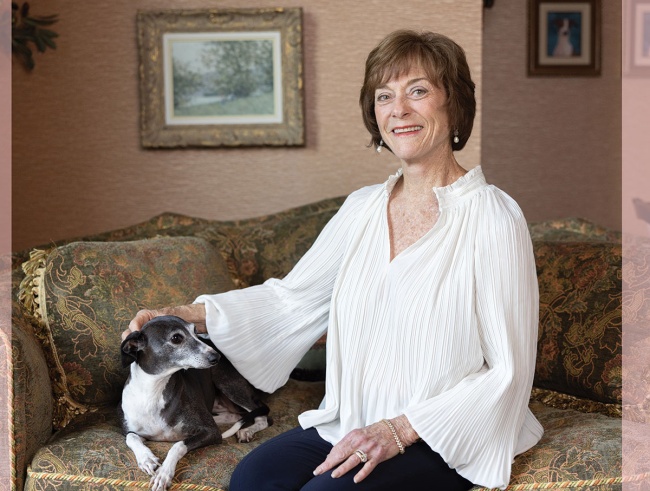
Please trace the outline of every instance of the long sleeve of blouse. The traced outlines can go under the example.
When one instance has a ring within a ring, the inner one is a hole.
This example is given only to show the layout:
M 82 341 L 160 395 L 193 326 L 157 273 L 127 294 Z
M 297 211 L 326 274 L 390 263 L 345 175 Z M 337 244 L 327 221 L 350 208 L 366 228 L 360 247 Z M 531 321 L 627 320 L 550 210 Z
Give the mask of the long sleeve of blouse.
M 353 193 L 321 234 L 314 245 L 284 280 L 270 280 L 260 286 L 218 295 L 203 295 L 196 300 L 205 304 L 210 337 L 247 379 L 262 390 L 271 391 L 282 385 L 307 349 L 327 330 L 326 394 L 319 408 L 302 414 L 298 420 L 303 427 L 315 427 L 323 438 L 335 444 L 351 430 L 403 414 L 426 443 L 467 479 L 482 486 L 506 488 L 514 456 L 536 444 L 543 430 L 528 408 L 535 361 L 538 313 L 538 293 L 532 246 L 523 214 L 514 201 L 502 191 L 486 183 L 479 166 L 448 187 L 434 189 L 441 213 L 434 228 L 391 261 L 387 211 L 389 194 L 400 175 L 393 176 L 383 185 L 369 187 Z
M 263 284 L 215 295 L 201 295 L 194 302 L 204 304 L 206 309 L 206 324 L 210 338 L 234 365 L 243 376 L 259 389 L 271 393 L 286 383 L 291 372 L 309 349 L 327 330 L 332 290 L 347 244 L 348 234 L 370 188 L 366 188 L 351 195 L 322 231 L 314 244 L 284 279 L 269 279 Z

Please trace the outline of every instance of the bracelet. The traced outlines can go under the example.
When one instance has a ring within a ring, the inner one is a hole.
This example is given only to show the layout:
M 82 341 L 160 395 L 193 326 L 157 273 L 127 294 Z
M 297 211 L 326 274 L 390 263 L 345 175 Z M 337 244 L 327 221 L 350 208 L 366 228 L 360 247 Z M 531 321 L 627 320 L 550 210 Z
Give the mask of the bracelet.
M 399 449 L 399 454 L 404 454 L 405 450 L 403 445 L 393 425 L 389 420 L 383 418 L 382 422 L 386 424 L 391 432 Z

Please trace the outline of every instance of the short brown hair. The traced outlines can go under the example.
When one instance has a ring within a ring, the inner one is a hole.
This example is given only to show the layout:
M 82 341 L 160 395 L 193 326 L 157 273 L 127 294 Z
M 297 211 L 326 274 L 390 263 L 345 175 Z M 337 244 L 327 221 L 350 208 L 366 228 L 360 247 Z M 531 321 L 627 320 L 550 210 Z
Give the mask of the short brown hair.
M 414 66 L 420 66 L 435 86 L 446 89 L 447 103 L 450 127 L 458 131 L 459 143 L 453 143 L 453 131 L 450 131 L 450 142 L 453 150 L 462 150 L 471 134 L 476 110 L 475 85 L 471 78 L 464 50 L 451 39 L 443 35 L 431 32 L 420 33 L 409 30 L 398 30 L 388 35 L 369 53 L 366 62 L 364 83 L 360 93 L 360 102 L 364 124 L 371 135 L 371 146 L 378 146 L 381 138 L 375 115 L 375 90 L 392 79 L 406 73 Z

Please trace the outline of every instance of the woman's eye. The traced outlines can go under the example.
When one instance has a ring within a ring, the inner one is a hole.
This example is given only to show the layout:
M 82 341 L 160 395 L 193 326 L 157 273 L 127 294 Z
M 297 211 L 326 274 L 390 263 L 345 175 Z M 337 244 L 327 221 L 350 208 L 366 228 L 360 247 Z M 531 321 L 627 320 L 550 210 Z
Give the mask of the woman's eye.
M 415 96 L 417 97 L 421 97 L 425 95 L 426 94 L 426 90 L 422 88 L 414 88 L 411 93 Z
M 184 338 L 179 334 L 174 334 L 171 339 L 171 342 L 174 344 L 181 344 Z
M 383 102 L 388 100 L 389 99 L 389 95 L 387 94 L 380 94 L 376 97 L 376 101 L 379 102 Z

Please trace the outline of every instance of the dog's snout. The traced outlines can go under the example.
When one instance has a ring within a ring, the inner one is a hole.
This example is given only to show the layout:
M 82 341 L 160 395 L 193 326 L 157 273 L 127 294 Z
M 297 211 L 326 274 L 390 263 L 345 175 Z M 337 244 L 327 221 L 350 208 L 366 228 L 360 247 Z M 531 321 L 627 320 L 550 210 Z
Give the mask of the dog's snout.
M 219 362 L 220 358 L 220 354 L 215 351 L 214 351 L 208 355 L 208 361 L 209 361 L 211 365 L 215 365 Z

